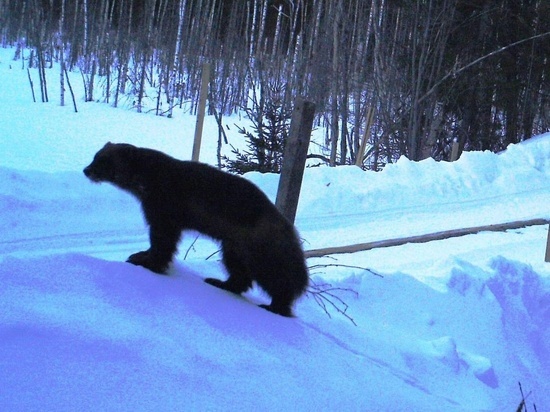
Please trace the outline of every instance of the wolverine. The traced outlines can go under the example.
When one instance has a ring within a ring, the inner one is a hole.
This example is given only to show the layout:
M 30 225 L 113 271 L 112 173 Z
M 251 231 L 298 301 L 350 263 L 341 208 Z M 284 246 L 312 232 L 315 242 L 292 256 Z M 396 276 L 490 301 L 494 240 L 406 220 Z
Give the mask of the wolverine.
M 92 163 L 82 171 L 93 182 L 107 182 L 135 196 L 139 201 L 149 229 L 150 249 L 129 255 L 127 262 L 144 267 L 156 273 L 165 273 L 171 263 L 183 230 L 194 230 L 221 242 L 222 261 L 229 275 L 225 281 L 213 278 L 204 279 L 209 284 L 237 294 L 247 291 L 255 281 L 271 298 L 271 304 L 260 306 L 279 315 L 291 317 L 294 302 L 306 291 L 309 279 L 303 251 L 298 236 L 294 227 L 259 188 L 245 178 L 227 173 L 202 163 L 178 160 L 159 151 L 123 143 L 109 143 L 96 153 Z

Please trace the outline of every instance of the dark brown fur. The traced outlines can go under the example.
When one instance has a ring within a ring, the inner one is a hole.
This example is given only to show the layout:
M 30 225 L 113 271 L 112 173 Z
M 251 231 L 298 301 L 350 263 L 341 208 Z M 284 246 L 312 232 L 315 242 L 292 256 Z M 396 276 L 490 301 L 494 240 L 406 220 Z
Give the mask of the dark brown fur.
M 220 241 L 225 265 L 229 274 L 227 281 L 210 278 L 204 279 L 208 284 L 239 294 L 249 289 L 254 281 L 272 297 L 272 303 L 261 307 L 284 316 L 291 316 L 293 302 L 304 293 L 308 283 L 308 274 L 302 249 L 293 225 L 284 218 L 261 190 L 245 179 L 197 162 L 180 161 L 158 151 L 122 144 L 107 143 L 95 156 L 91 164 L 83 170 L 85 174 L 93 182 L 108 182 L 131 193 L 140 201 L 144 215 L 150 229 L 150 249 L 130 255 L 128 262 L 145 267 L 157 273 L 164 273 L 171 262 L 183 230 L 195 230 Z

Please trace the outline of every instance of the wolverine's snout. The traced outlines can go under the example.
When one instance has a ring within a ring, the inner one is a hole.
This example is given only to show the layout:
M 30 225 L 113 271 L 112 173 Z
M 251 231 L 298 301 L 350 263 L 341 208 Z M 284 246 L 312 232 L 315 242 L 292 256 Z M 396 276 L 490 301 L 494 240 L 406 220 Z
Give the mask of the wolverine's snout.
M 98 182 L 99 181 L 99 177 L 94 173 L 90 165 L 85 168 L 84 168 L 83 172 L 87 178 L 94 182 Z

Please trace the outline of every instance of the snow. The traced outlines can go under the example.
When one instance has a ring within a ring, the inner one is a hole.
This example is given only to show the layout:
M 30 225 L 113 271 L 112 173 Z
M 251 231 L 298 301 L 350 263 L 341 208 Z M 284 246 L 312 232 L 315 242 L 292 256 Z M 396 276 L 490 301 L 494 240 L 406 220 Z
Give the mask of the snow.
M 0 411 L 296 410 L 487 411 L 515 410 L 521 401 L 520 381 L 530 410 L 550 411 L 550 263 L 544 262 L 548 226 L 536 226 L 504 232 L 487 232 L 456 238 L 307 260 L 313 281 L 340 289 L 333 292 L 347 305 L 347 318 L 328 305 L 329 317 L 309 293 L 296 304 L 296 318 L 286 319 L 256 307 L 269 299 L 257 288 L 240 298 L 203 283 L 203 277 L 225 277 L 215 243 L 194 233 L 186 234 L 167 277 L 123 262 L 129 254 L 148 247 L 147 231 L 136 200 L 111 186 L 90 184 L 81 172 L 107 140 L 156 148 L 179 158 L 190 159 L 195 118 L 179 110 L 171 120 L 99 103 L 83 103 L 78 72 L 70 78 L 77 94 L 79 112 L 58 105 L 56 69 L 47 71 L 51 103 L 33 103 L 26 70 L 12 60 L 13 49 L 0 49 L 0 391 Z M 450 229 L 536 218 L 550 219 L 550 133 L 510 147 L 504 153 L 471 152 L 452 164 L 427 160 L 415 163 L 403 158 L 376 174 L 352 166 L 307 168 L 296 221 L 305 250 L 416 235 Z M 214 119 L 206 118 L 201 161 L 216 163 L 217 130 Z M 246 175 L 274 200 L 279 176 L 252 173 Z M 242 119 L 225 118 L 233 144 L 239 139 L 232 126 Z M 37 73 L 31 69 L 36 89 Z

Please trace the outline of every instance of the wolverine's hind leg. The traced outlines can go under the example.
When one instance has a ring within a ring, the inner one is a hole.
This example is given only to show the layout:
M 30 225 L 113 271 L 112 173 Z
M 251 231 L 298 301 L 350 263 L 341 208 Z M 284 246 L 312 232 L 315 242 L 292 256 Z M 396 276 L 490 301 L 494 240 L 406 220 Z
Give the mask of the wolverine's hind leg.
M 293 317 L 292 308 L 293 299 L 274 297 L 270 305 L 263 304 L 259 306 L 271 312 L 287 317 Z

